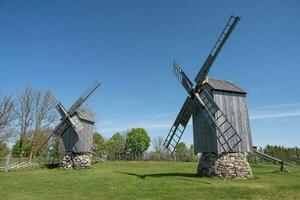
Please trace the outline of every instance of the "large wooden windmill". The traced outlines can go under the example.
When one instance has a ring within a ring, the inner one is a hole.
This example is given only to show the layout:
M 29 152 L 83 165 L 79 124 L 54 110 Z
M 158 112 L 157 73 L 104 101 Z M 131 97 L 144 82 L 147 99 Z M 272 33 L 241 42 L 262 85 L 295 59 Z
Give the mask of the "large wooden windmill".
M 194 86 L 192 82 L 183 71 L 178 64 L 174 61 L 173 66 L 174 72 L 177 77 L 185 89 L 189 93 L 164 143 L 165 147 L 173 154 L 192 115 L 193 117 L 193 125 L 195 153 L 202 153 L 201 161 L 199 164 L 198 175 L 209 175 L 228 176 L 232 177 L 237 176 L 247 177 L 252 176 L 251 171 L 244 154 L 239 152 L 250 152 L 252 149 L 251 135 L 246 102 L 246 92 L 232 82 L 207 78 L 207 74 L 219 53 L 240 19 L 239 17 L 231 16 L 224 29 L 203 65 L 195 79 L 196 85 Z M 242 167 L 238 167 L 250 173 L 243 173 L 234 166 L 223 169 L 217 169 L 221 166 L 227 166 L 230 159 L 241 163 Z

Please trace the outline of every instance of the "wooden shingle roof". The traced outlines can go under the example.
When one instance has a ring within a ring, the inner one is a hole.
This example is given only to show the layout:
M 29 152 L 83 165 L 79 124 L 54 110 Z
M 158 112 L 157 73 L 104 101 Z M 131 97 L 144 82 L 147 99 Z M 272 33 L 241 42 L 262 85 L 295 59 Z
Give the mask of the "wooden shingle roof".
M 78 115 L 80 119 L 94 123 L 95 123 L 95 120 L 93 116 L 87 112 L 82 110 L 77 109 L 76 112 Z
M 247 92 L 232 82 L 227 80 L 222 80 L 216 79 L 208 78 L 204 81 L 203 85 L 207 84 L 208 85 L 215 90 L 220 91 L 232 92 L 235 93 L 246 94 Z

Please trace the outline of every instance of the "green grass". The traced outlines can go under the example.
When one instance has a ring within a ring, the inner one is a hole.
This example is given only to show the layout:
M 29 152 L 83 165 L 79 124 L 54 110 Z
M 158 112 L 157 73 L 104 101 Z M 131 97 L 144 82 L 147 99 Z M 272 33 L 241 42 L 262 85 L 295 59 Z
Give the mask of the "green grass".
M 255 178 L 246 180 L 233 180 L 214 178 L 200 178 L 195 176 L 197 163 L 169 162 L 101 162 L 94 165 L 92 169 L 82 170 L 40 169 L 7 173 L 0 173 L 0 199 L 5 200 L 24 199 L 28 200 L 33 199 L 41 200 L 46 199 L 107 199 L 111 200 L 118 199 L 126 200 L 143 199 L 186 199 L 190 200 L 197 199 L 300 199 L 300 167 L 289 168 L 292 172 L 288 174 L 282 172 L 278 172 L 279 166 L 275 165 L 252 165 Z

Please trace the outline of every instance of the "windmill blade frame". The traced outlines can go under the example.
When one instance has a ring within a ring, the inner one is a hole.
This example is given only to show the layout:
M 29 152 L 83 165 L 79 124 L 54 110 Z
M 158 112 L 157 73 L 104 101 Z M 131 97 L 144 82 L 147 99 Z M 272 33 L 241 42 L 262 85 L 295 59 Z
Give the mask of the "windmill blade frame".
M 67 110 L 65 109 L 63 105 L 59 102 L 56 106 L 56 110 L 58 111 L 62 118 L 62 119 L 66 117 L 68 114 Z
M 37 151 L 38 153 L 42 148 L 43 146 L 47 144 L 50 139 L 55 136 L 60 137 L 63 131 L 68 128 L 71 124 L 70 119 L 69 121 L 69 117 L 67 114 L 62 120 L 55 128 L 52 132 L 52 133 L 43 143 L 39 148 Z
M 38 153 L 48 142 L 51 138 L 56 136 L 56 135 L 53 131 L 52 133 L 42 144 L 41 146 L 40 144 L 40 146 L 37 150 L 36 152 Z
M 96 79 L 86 90 L 78 99 L 70 108 L 68 111 L 69 115 L 71 116 L 75 113 L 76 109 L 78 109 L 86 100 L 101 84 Z
M 226 25 L 218 39 L 211 51 L 206 60 L 202 66 L 195 79 L 196 83 L 197 83 L 197 87 L 200 87 L 204 80 L 205 80 L 208 73 L 210 69 L 213 64 L 219 53 L 223 47 L 225 43 L 236 26 L 240 19 L 240 17 L 238 16 L 231 16 L 228 21 Z
M 174 59 L 173 64 L 173 71 L 175 75 L 185 89 L 189 94 L 193 92 L 193 84 L 192 82 L 184 72 L 176 61 Z
M 187 126 L 192 114 L 193 104 L 193 100 L 191 97 L 187 97 L 181 109 L 168 134 L 168 135 L 165 140 L 164 143 L 165 148 L 169 150 L 172 154 L 176 151 L 177 144 L 178 144 L 185 130 L 186 126 Z
M 66 117 L 57 125 L 53 131 L 53 133 L 59 136 L 60 136 L 63 131 L 71 125 L 71 123 L 69 119 L 70 119 L 68 115 L 67 117 Z

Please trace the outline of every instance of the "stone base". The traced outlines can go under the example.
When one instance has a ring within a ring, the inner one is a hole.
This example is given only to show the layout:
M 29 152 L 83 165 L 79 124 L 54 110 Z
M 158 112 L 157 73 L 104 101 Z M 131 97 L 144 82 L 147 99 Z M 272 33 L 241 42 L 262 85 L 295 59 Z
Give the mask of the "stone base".
M 72 153 L 69 155 L 65 155 L 60 164 L 60 168 L 67 169 L 75 169 L 90 168 L 91 166 L 91 161 L 92 155 L 87 153 L 88 154 L 78 153 Z
M 198 176 L 215 176 L 227 178 L 251 178 L 252 176 L 252 171 L 248 162 L 245 154 L 243 153 L 224 153 L 217 155 L 219 154 L 213 153 L 203 153 L 199 161 L 198 169 L 197 172 Z

